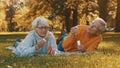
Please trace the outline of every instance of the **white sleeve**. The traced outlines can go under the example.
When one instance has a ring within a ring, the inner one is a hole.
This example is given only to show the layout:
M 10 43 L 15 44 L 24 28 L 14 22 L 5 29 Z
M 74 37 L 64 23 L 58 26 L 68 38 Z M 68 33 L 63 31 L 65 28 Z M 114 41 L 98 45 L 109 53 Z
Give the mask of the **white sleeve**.
M 35 52 L 35 46 L 33 42 L 34 42 L 33 37 L 34 36 L 28 35 L 27 35 L 25 39 L 17 46 L 15 54 L 19 56 L 32 56 Z
M 58 51 L 57 47 L 56 40 L 52 32 L 51 35 L 51 36 L 49 40 L 50 42 L 51 47 L 52 45 L 53 50 L 54 50 Z

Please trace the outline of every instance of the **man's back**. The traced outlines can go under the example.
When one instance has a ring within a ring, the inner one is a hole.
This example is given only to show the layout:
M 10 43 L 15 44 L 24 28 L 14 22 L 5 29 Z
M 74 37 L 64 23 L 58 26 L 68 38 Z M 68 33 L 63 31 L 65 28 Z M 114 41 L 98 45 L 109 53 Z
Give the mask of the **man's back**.
M 98 45 L 101 41 L 102 40 L 101 35 L 94 37 L 89 37 L 89 33 L 88 35 L 87 30 L 88 26 L 86 25 L 78 25 L 78 29 L 75 35 L 75 38 L 72 38 L 71 33 L 64 39 L 63 44 L 64 45 L 62 45 L 64 50 L 67 52 L 73 52 L 78 51 L 77 46 L 77 41 L 80 40 L 82 45 L 85 47 L 85 51 L 89 52 L 90 51 L 95 51 L 98 46 Z

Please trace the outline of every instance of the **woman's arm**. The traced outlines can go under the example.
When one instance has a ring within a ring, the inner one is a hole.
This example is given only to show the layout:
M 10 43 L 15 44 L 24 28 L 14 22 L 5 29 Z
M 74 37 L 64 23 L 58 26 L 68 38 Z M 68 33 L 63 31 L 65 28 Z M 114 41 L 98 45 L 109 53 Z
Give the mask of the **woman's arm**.
M 34 43 L 34 39 L 33 41 L 34 37 L 30 34 L 28 34 L 24 40 L 18 45 L 16 49 L 16 53 L 15 54 L 19 56 L 32 56 L 35 52 L 36 51 L 35 48 Z

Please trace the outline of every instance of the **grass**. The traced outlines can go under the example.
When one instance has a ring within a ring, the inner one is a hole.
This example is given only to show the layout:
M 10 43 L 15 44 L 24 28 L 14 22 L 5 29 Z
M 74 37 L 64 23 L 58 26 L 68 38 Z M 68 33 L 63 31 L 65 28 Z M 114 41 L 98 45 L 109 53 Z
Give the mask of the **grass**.
M 19 38 L 24 38 L 26 34 L 20 34 L 12 35 L 14 34 L 8 35 L 0 35 L 0 68 L 120 68 L 120 41 L 119 43 L 120 39 L 120 34 L 118 33 L 113 34 L 113 33 L 107 33 L 103 35 L 103 39 L 104 41 L 100 43 L 99 50 L 98 48 L 98 53 L 83 54 L 77 55 L 78 54 L 68 55 L 55 56 L 49 55 L 41 56 L 25 57 L 16 57 L 12 54 L 10 50 L 5 49 L 5 47 L 12 45 L 14 40 L 16 39 L 14 38 L 21 37 Z

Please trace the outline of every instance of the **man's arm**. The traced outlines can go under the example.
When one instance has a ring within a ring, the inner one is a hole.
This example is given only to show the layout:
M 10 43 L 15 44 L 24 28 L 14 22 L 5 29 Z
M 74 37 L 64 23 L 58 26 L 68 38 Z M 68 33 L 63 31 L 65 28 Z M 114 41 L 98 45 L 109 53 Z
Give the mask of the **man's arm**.
M 99 43 L 95 43 L 91 45 L 86 49 L 86 52 L 93 52 L 97 50 Z
M 64 38 L 62 45 L 63 48 L 65 52 L 69 50 L 69 47 L 71 47 L 73 43 L 74 39 L 72 37 L 70 33 L 66 38 Z
M 94 42 L 92 42 L 92 44 L 87 47 L 86 50 L 88 52 L 92 52 L 96 51 L 100 42 L 102 42 L 102 36 L 101 35 L 96 39 L 95 38 Z
M 63 41 L 62 46 L 65 52 L 68 51 L 69 51 L 70 48 L 73 48 L 73 44 L 75 43 L 76 39 L 76 34 L 78 30 L 78 26 L 75 26 L 71 28 L 70 31 L 70 32 L 67 37 L 65 37 Z

